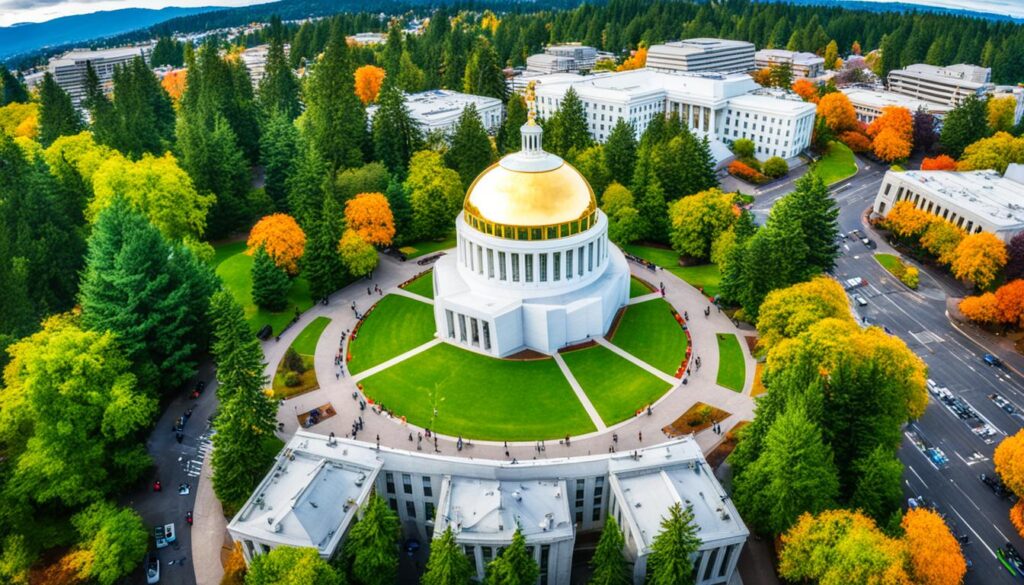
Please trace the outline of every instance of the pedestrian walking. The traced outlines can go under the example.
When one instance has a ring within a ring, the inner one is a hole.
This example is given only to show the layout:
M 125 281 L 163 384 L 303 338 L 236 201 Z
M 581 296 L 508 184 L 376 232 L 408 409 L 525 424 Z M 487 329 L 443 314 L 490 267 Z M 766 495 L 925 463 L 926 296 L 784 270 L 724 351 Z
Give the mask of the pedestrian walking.
M 641 443 L 642 441 L 642 431 L 639 431 L 638 434 L 638 439 Z

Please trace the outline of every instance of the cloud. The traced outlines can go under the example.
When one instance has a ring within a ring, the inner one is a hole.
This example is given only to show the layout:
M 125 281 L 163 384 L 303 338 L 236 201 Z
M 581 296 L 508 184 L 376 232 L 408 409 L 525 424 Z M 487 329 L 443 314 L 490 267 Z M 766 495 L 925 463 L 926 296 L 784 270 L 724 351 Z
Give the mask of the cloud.
M 16 10 L 29 10 L 42 7 L 66 3 L 68 0 L 0 0 L 0 8 Z M 103 0 L 75 0 L 74 4 L 87 4 L 105 1 Z

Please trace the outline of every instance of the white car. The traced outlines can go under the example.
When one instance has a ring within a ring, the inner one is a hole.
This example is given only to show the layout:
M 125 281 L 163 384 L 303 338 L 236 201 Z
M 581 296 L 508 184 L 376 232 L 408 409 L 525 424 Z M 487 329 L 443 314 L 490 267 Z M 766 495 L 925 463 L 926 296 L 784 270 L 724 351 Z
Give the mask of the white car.
M 172 523 L 155 527 L 154 532 L 155 543 L 157 549 L 165 548 L 170 544 L 176 541 L 175 525 Z
M 867 306 L 868 302 L 867 301 L 862 295 L 858 294 L 854 294 L 852 297 L 855 302 L 860 306 Z
M 867 281 L 861 277 L 854 277 L 847 280 L 843 282 L 845 290 L 851 290 L 866 285 Z
M 158 556 L 154 553 L 147 554 L 145 565 L 147 584 L 153 585 L 159 582 L 160 578 L 160 561 Z

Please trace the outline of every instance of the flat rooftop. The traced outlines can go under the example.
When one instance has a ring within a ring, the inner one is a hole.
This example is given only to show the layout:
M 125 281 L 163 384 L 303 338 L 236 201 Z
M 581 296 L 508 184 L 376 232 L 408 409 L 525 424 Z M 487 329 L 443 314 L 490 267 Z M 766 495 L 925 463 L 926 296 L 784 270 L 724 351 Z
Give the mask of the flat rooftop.
M 581 96 L 609 99 L 620 99 L 624 96 L 636 97 L 663 92 L 670 94 L 683 94 L 711 101 L 726 99 L 761 88 L 750 76 L 742 73 L 668 73 L 646 68 L 629 71 L 561 79 L 544 80 L 537 90 L 543 94 L 545 89 L 560 93 L 566 91 L 568 85 L 572 85 Z
M 628 516 L 635 529 L 639 531 L 637 545 L 640 550 L 648 550 L 660 529 L 661 523 L 672 503 L 679 502 L 683 507 L 692 506 L 695 523 L 699 526 L 698 535 L 705 544 L 726 538 L 749 534 L 733 505 L 714 477 L 698 446 L 692 440 L 648 449 L 640 460 L 617 459 L 610 462 L 610 472 L 619 485 L 624 501 L 620 502 L 624 516 Z
M 815 104 L 803 101 L 795 97 L 779 97 L 770 95 L 747 94 L 730 98 L 729 103 L 730 107 L 736 107 L 748 109 L 797 115 L 816 111 Z
M 131 58 L 140 54 L 144 51 L 148 51 L 152 49 L 153 45 L 140 45 L 138 46 L 109 48 L 96 50 L 84 49 L 74 49 L 56 58 L 51 60 L 50 64 L 53 65 L 59 63 L 71 63 L 83 61 L 94 61 L 104 59 L 118 59 Z
M 683 56 L 698 55 L 728 49 L 754 47 L 753 43 L 729 39 L 709 38 L 693 38 L 679 41 L 673 41 L 651 46 L 648 53 L 649 57 L 652 52 L 669 54 L 676 56 Z
M 918 76 L 939 79 L 949 79 L 961 81 L 962 86 L 979 88 L 985 85 L 991 74 L 991 69 L 969 64 L 958 64 L 942 67 L 922 63 L 909 65 L 902 70 L 897 70 L 896 73 L 910 73 Z
M 321 555 L 330 555 L 353 519 L 359 506 L 365 502 L 382 463 L 368 449 L 354 449 L 336 442 L 332 445 L 327 436 L 315 437 L 296 435 L 278 457 L 271 472 L 267 475 L 241 510 L 231 522 L 231 528 L 253 537 L 291 545 L 317 548 Z
M 755 52 L 755 58 L 761 58 L 773 61 L 788 61 L 794 64 L 805 65 L 809 66 L 824 63 L 824 59 L 816 54 L 807 52 L 798 52 L 781 49 L 763 49 Z
M 841 90 L 855 106 L 859 104 L 880 109 L 889 106 L 897 106 L 906 108 L 912 112 L 922 109 L 933 114 L 945 114 L 952 110 L 953 106 L 924 101 L 901 94 L 882 90 L 873 90 L 861 88 L 847 88 Z
M 917 192 L 930 193 L 981 217 L 999 227 L 1014 227 L 1024 224 L 1024 184 L 1014 179 L 1017 171 L 1009 172 L 1007 178 L 992 170 L 963 172 L 943 171 L 907 171 L 897 174 Z
M 570 514 L 564 481 L 553 479 L 547 480 L 505 481 L 457 476 L 450 479 L 447 506 L 442 512 L 457 534 L 472 535 L 473 541 L 490 540 L 508 542 L 518 526 L 526 537 L 547 533 L 552 539 L 570 538 L 573 534 L 573 523 Z
M 442 89 L 438 89 L 405 95 L 405 104 L 414 118 L 424 121 L 444 120 L 459 114 L 470 104 L 475 104 L 479 113 L 485 109 L 501 105 L 501 100 L 490 97 L 467 94 Z M 367 109 L 371 116 L 376 110 L 377 106 L 373 106 Z

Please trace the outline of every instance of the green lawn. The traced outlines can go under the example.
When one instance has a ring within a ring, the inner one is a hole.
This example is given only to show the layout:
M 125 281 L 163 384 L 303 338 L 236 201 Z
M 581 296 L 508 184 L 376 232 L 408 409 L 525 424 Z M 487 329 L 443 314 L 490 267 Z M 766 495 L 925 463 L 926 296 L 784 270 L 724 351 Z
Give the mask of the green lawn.
M 685 333 L 670 311 L 670 305 L 661 298 L 627 306 L 611 341 L 619 347 L 669 375 L 674 375 L 685 356 L 687 345 L 687 339 Z
M 378 302 L 376 307 L 363 322 L 359 329 L 357 339 L 350 343 L 349 350 L 353 358 L 348 364 L 349 371 L 354 374 L 361 372 L 395 357 L 429 341 L 433 338 L 435 331 L 433 308 L 428 304 L 398 295 L 386 295 Z
M 244 253 L 244 242 L 230 257 L 220 249 L 216 250 L 215 261 L 219 255 L 221 260 L 216 265 L 216 272 L 228 289 L 243 308 L 246 318 L 254 333 L 267 324 L 271 325 L 274 335 L 279 334 L 294 317 L 297 310 L 302 312 L 314 305 L 310 295 L 308 282 L 300 276 L 293 279 L 287 298 L 287 306 L 282 312 L 273 312 L 257 307 L 252 301 L 252 286 L 251 273 L 253 258 Z M 234 243 L 224 247 L 234 247 L 239 243 Z
M 828 152 L 815 163 L 812 170 L 818 174 L 827 185 L 835 183 L 850 177 L 857 173 L 858 169 L 853 152 L 845 145 L 836 141 L 830 143 Z
M 738 338 L 733 334 L 718 333 L 717 337 L 719 354 L 719 366 L 717 376 L 717 383 L 726 388 L 739 392 L 743 391 L 745 380 L 745 359 Z
M 631 277 L 630 284 L 630 298 L 640 297 L 654 292 L 645 284 L 635 277 Z
M 883 253 L 875 253 L 874 257 L 885 269 L 892 274 L 901 263 L 899 258 L 891 254 Z
M 695 287 L 702 288 L 706 296 L 714 297 L 719 294 L 721 276 L 717 266 L 711 263 L 697 266 L 679 266 L 679 256 L 672 249 L 630 244 L 623 247 L 626 252 L 644 259 L 664 268 Z
M 426 240 L 412 243 L 398 249 L 410 260 L 422 256 L 439 251 L 450 249 L 455 247 L 456 243 L 456 237 L 454 231 L 448 234 L 443 240 Z
M 428 298 L 433 299 L 434 295 L 432 277 L 432 270 L 418 277 L 403 287 L 406 290 L 412 293 Z
M 598 345 L 588 348 L 564 353 L 562 356 L 574 376 L 587 395 L 606 425 L 610 426 L 634 416 L 636 411 L 646 405 L 651 404 L 671 388 L 669 384 L 603 346 Z
M 501 360 L 481 355 L 446 344 L 441 344 L 361 381 L 365 394 L 415 425 L 428 427 L 443 434 L 485 440 L 506 440 L 510 441 L 551 439 L 595 431 L 593 424 L 553 359 L 526 361 Z M 437 417 L 432 416 L 436 407 Z
M 239 241 L 231 242 L 214 246 L 214 255 L 211 263 L 216 268 L 225 260 L 237 254 L 246 250 L 247 244 L 245 240 L 241 240 Z
M 296 338 L 291 345 L 299 355 L 307 355 L 311 356 L 315 355 L 316 345 L 324 330 L 330 322 L 330 318 L 321 316 L 316 318 L 305 327 Z

